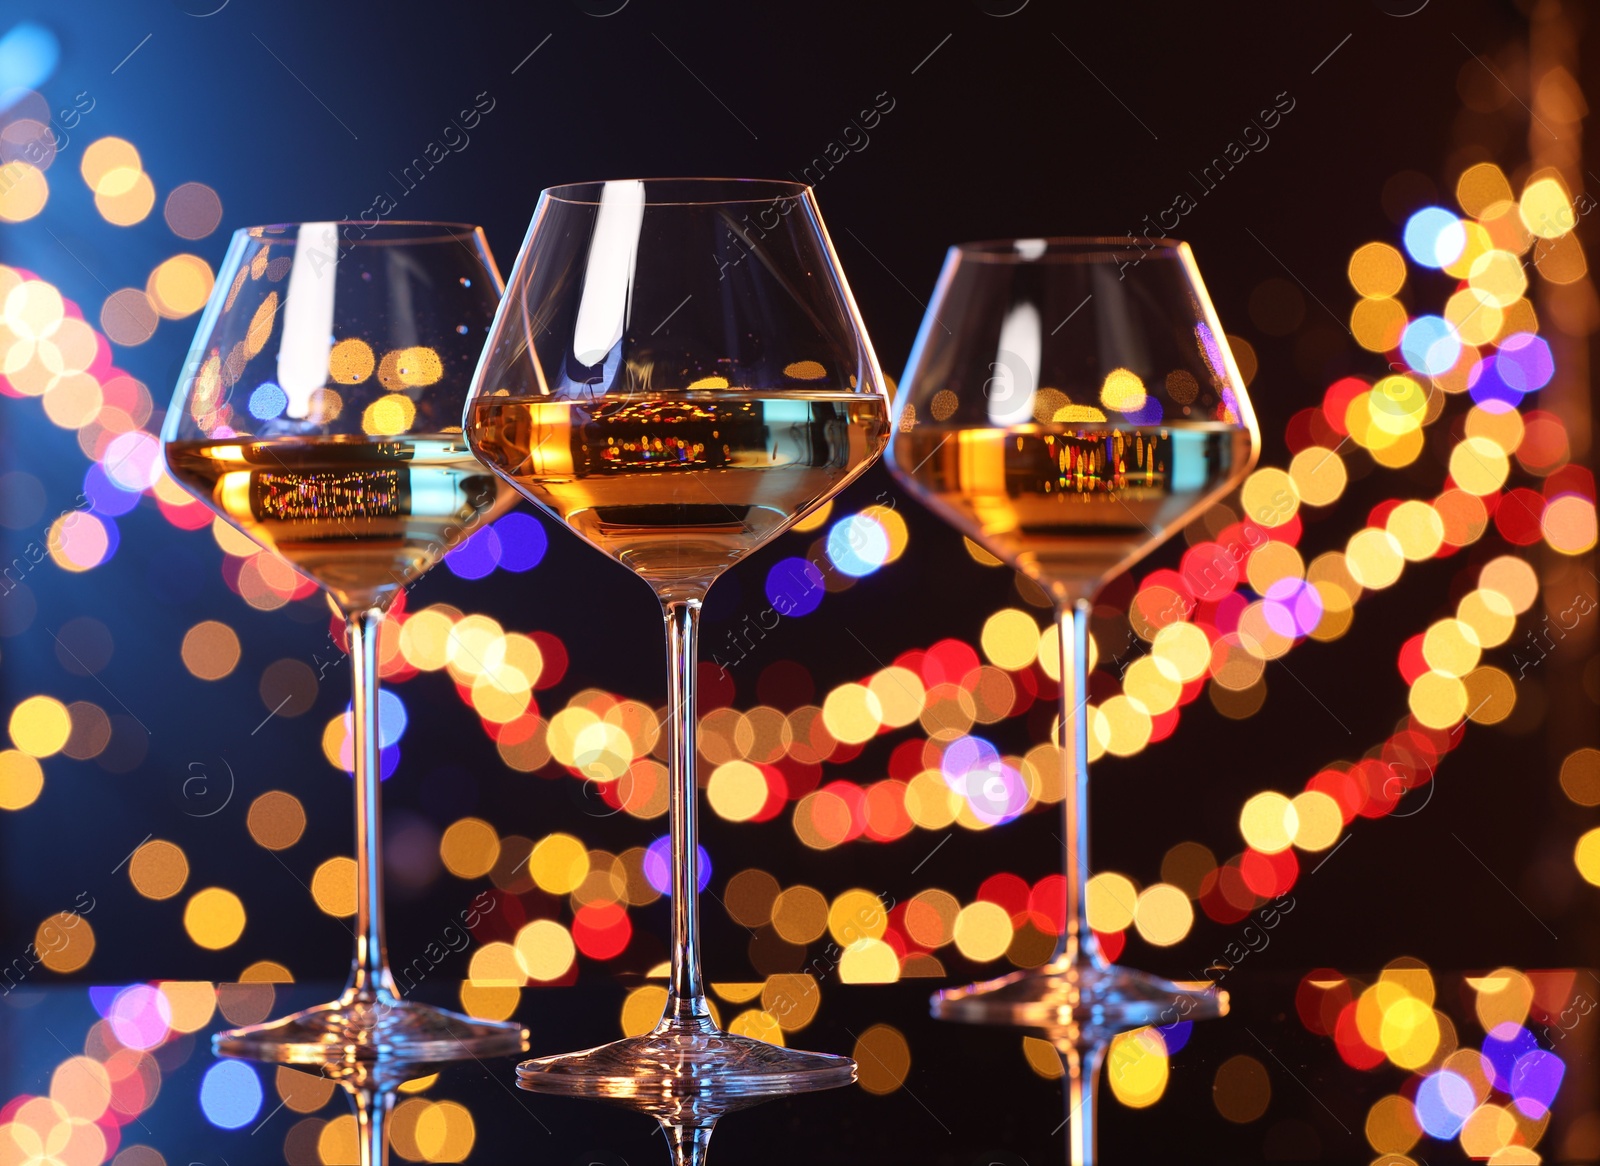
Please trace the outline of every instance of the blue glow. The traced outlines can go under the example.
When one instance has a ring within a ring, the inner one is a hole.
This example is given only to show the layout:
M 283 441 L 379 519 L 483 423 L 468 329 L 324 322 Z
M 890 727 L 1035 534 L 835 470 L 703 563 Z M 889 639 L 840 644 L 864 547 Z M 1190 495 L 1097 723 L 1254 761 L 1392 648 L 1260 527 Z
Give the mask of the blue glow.
M 1156 1030 L 1161 1036 L 1165 1044 L 1168 1055 L 1174 1055 L 1185 1047 L 1189 1040 L 1192 1033 L 1193 1021 L 1178 1021 L 1170 1025 L 1160 1027 Z
M 1443 268 L 1456 261 L 1465 250 L 1467 241 L 1465 226 L 1455 215 L 1439 207 L 1426 207 L 1412 215 L 1404 228 L 1403 238 L 1405 249 L 1416 263 L 1433 268 Z
M 205 1072 L 200 1089 L 200 1105 L 207 1119 L 215 1126 L 225 1129 L 239 1129 L 253 1121 L 261 1109 L 263 1090 L 256 1072 L 248 1065 L 239 1061 L 218 1061 Z
M 1516 1107 L 1526 1116 L 1536 1119 L 1543 1118 L 1550 1108 L 1559 1090 L 1566 1069 L 1562 1060 L 1552 1052 L 1542 1049 L 1535 1049 L 1518 1057 L 1511 1076 L 1511 1089 Z
M 1483 1055 L 1493 1068 L 1489 1075 L 1496 1088 L 1506 1092 L 1512 1092 L 1515 1066 L 1520 1058 L 1538 1048 L 1537 1040 L 1530 1031 L 1523 1027 L 1509 1022 L 1501 1022 L 1486 1036 L 1482 1046 Z
M 54 33 L 42 25 L 31 21 L 22 21 L 11 28 L 0 40 L 0 91 L 13 101 L 22 95 L 8 92 L 13 89 L 35 89 L 52 75 L 60 58 L 60 44 Z M 0 110 L 8 108 L 11 101 L 0 102 Z
M 1156 425 L 1162 421 L 1164 414 L 1164 408 L 1160 398 L 1153 396 L 1148 396 L 1143 404 L 1139 409 L 1130 411 L 1122 411 L 1127 422 L 1138 425 Z
M 765 593 L 775 612 L 781 616 L 804 616 L 816 610 L 826 593 L 821 569 L 805 558 L 789 557 L 778 562 L 769 570 L 765 582 Z
M 1476 1098 L 1472 1087 L 1464 1077 L 1452 1071 L 1442 1070 L 1427 1076 L 1418 1088 L 1414 1106 L 1419 1124 L 1428 1135 L 1436 1139 L 1445 1140 L 1454 1138 L 1476 1106 Z
M 548 540 L 544 528 L 537 518 L 529 514 L 517 512 L 504 515 L 492 527 L 498 533 L 501 549 L 499 565 L 504 570 L 521 573 L 530 570 L 541 562 L 547 550 Z
M 96 461 L 88 469 L 84 478 L 83 494 L 92 502 L 92 512 L 102 517 L 124 515 L 136 507 L 141 496 L 139 492 L 126 490 L 106 475 L 103 465 Z
M 461 578 L 472 580 L 480 579 L 492 573 L 501 560 L 502 542 L 494 526 L 483 526 L 445 555 L 444 562 L 451 572 Z
M 1402 356 L 1411 368 L 1430 376 L 1439 376 L 1453 368 L 1461 355 L 1462 345 L 1454 327 L 1442 317 L 1435 315 L 1423 315 L 1412 320 L 1403 331 L 1400 345 Z
M 385 748 L 397 744 L 403 735 L 407 726 L 408 718 L 404 703 L 400 696 L 391 690 L 381 689 L 379 695 L 379 730 L 380 748 Z
M 642 865 L 645 876 L 650 885 L 662 895 L 671 897 L 671 840 L 669 835 L 663 835 L 650 844 L 646 851 Z M 709 856 L 704 847 L 697 847 L 697 889 L 703 893 L 709 884 L 712 870 Z
M 248 403 L 249 412 L 259 420 L 271 420 L 277 418 L 283 411 L 287 404 L 287 394 L 276 384 L 269 381 L 261 383 L 252 393 Z
M 844 574 L 854 577 L 862 577 L 880 568 L 888 559 L 891 550 L 888 535 L 882 524 L 867 516 L 856 514 L 836 522 L 827 537 L 826 551 L 835 568 Z
M 1501 374 L 1499 356 L 1489 356 L 1475 365 L 1468 378 L 1469 393 L 1474 402 L 1492 412 L 1502 412 L 1519 405 L 1524 394 L 1507 383 Z

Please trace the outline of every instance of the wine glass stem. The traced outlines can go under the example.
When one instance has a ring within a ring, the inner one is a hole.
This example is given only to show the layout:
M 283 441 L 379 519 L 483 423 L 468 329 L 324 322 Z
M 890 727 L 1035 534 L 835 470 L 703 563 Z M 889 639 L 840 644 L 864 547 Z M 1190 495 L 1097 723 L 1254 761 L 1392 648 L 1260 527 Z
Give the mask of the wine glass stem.
M 674 1166 L 705 1166 L 712 1130 L 712 1125 L 683 1125 L 662 1121 L 662 1127 L 672 1150 Z
M 1089 598 L 1081 597 L 1056 609 L 1061 658 L 1061 753 L 1064 788 L 1063 796 L 1066 894 L 1065 928 L 1055 962 L 1060 967 L 1102 967 L 1106 964 L 1088 920 L 1086 886 L 1090 876 L 1089 853 L 1088 747 L 1089 623 L 1092 607 Z
M 710 1015 L 703 988 L 699 955 L 696 748 L 696 710 L 695 691 L 700 600 L 690 599 L 664 603 L 670 682 L 669 733 L 669 825 L 671 841 L 672 927 L 671 984 L 663 1021 L 708 1021 Z
M 388 1161 L 386 1131 L 387 1119 L 393 1100 L 393 1092 L 381 1092 L 368 1089 L 358 1089 L 353 1096 L 358 1126 L 359 1153 L 361 1166 L 383 1166 Z
M 352 725 L 356 803 L 357 921 L 356 954 L 346 998 L 372 1003 L 383 993 L 393 992 L 388 970 L 384 932 L 381 852 L 379 698 L 377 648 L 383 612 L 376 608 L 350 614 L 346 621 L 353 690 Z
M 1096 1158 L 1098 1087 L 1099 1075 L 1107 1046 L 1103 1043 L 1083 1045 L 1065 1042 L 1058 1046 L 1065 1070 L 1065 1096 L 1067 1111 L 1069 1166 L 1095 1166 Z

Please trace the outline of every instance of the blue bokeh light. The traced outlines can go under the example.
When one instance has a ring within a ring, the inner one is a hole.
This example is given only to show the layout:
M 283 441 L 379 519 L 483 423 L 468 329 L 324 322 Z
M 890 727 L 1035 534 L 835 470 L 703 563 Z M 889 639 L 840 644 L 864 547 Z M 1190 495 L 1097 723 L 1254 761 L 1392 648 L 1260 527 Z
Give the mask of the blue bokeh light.
M 826 593 L 822 571 L 817 565 L 802 557 L 790 557 L 779 561 L 769 570 L 765 582 L 765 593 L 774 610 L 781 616 L 804 616 L 816 610 Z
M 499 565 L 502 570 L 519 573 L 530 570 L 538 565 L 546 554 L 548 543 L 546 532 L 538 519 L 527 513 L 515 512 L 504 515 L 492 527 L 497 533 L 501 548 Z
M 1453 1139 L 1477 1105 L 1473 1087 L 1464 1077 L 1450 1070 L 1441 1070 L 1427 1076 L 1418 1088 L 1414 1104 L 1419 1125 L 1431 1137 L 1442 1140 Z
M 205 1072 L 200 1089 L 200 1106 L 208 1121 L 222 1129 L 239 1129 L 253 1121 L 260 1111 L 263 1099 L 263 1090 L 256 1072 L 248 1065 L 240 1061 L 218 1061 Z
M 854 577 L 862 577 L 882 567 L 889 557 L 891 548 L 888 535 L 882 524 L 871 517 L 856 513 L 833 524 L 826 542 L 826 551 L 835 568 L 844 574 Z
M 1460 357 L 1462 345 L 1454 327 L 1442 317 L 1435 315 L 1423 315 L 1412 320 L 1406 327 L 1402 335 L 1400 347 L 1403 358 L 1412 369 L 1430 376 L 1439 376 L 1450 370 Z
M 1465 226 L 1454 214 L 1440 207 L 1430 206 L 1419 210 L 1409 218 L 1404 229 L 1403 240 L 1405 248 L 1416 263 L 1432 268 L 1443 268 L 1456 261 L 1465 250 L 1467 242 Z
M 481 579 L 492 573 L 500 561 L 502 553 L 501 539 L 494 526 L 488 525 L 480 528 L 445 555 L 444 562 L 450 571 L 459 577 L 471 580 Z
M 287 406 L 288 401 L 287 394 L 275 383 L 268 381 L 260 384 L 251 394 L 248 405 L 249 413 L 260 420 L 271 420 L 277 418 Z
M 669 835 L 663 835 L 650 844 L 643 859 L 643 871 L 648 882 L 661 895 L 670 897 L 672 892 L 671 867 L 671 840 Z M 697 847 L 697 889 L 703 893 L 709 884 L 712 870 L 710 857 L 704 847 Z

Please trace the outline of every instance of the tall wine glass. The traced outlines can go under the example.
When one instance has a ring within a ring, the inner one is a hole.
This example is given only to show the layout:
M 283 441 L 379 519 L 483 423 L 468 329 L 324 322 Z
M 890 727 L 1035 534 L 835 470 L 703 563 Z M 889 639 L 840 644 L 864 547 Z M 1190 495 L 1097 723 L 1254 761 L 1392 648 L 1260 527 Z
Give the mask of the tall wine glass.
M 322 222 L 247 228 L 233 234 L 162 430 L 164 454 L 172 476 L 231 525 L 284 559 L 322 588 L 346 624 L 350 660 L 358 883 L 356 952 L 348 987 L 337 1000 L 278 1020 L 216 1034 L 216 1051 L 256 1059 L 299 1062 L 372 1059 L 439 1060 L 521 1051 L 526 1034 L 518 1025 L 482 1022 L 399 996 L 388 969 L 384 938 L 379 802 L 378 637 L 385 609 L 449 550 L 516 500 L 470 454 L 458 424 L 469 380 L 503 286 L 480 228 L 449 223 Z
M 1046 589 L 1055 601 L 1061 652 L 1061 714 L 1066 893 L 1065 925 L 1055 957 L 1043 967 L 934 996 L 933 1013 L 943 1019 L 1044 1028 L 1062 1051 L 1068 1071 L 1074 1166 L 1093 1162 L 1094 1084 L 1107 1041 L 1120 1030 L 1225 1014 L 1227 995 L 1204 984 L 1178 984 L 1106 962 L 1088 922 L 1088 672 L 1091 599 L 1104 584 L 1159 545 L 1248 475 L 1260 442 L 1243 383 L 1187 244 L 1159 240 L 1137 248 L 1116 239 L 1037 238 L 966 244 L 950 249 L 901 384 L 898 420 L 887 458 L 893 476 L 938 515 Z
M 543 191 L 476 377 L 464 428 L 479 458 L 585 540 L 631 569 L 653 589 L 664 610 L 670 678 L 670 828 L 672 839 L 672 953 L 669 997 L 661 1023 L 652 1033 L 588 1051 L 526 1062 L 518 1072 L 531 1089 L 645 1103 L 689 1097 L 689 1116 L 774 1094 L 829 1087 L 854 1080 L 849 1059 L 795 1051 L 719 1031 L 705 999 L 698 956 L 695 703 L 696 635 L 701 602 L 717 576 L 842 489 L 877 457 L 887 437 L 887 403 L 881 373 L 809 189 L 799 183 L 721 179 L 597 181 Z

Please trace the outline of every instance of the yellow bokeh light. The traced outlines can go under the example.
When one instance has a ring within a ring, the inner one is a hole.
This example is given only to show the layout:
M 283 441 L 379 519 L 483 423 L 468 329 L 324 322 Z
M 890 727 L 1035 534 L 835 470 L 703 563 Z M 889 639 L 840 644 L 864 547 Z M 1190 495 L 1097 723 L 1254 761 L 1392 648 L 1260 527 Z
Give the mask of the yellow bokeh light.
M 302 803 L 293 795 L 283 791 L 272 790 L 263 793 L 253 800 L 247 813 L 247 827 L 253 839 L 265 849 L 276 851 L 293 846 L 303 834 L 307 818 Z
M 1525 427 L 1521 413 L 1515 409 L 1505 407 L 1496 402 L 1493 410 L 1478 405 L 1469 410 L 1465 420 L 1464 431 L 1466 436 L 1486 438 L 1507 454 L 1512 454 L 1519 448 L 1525 436 Z
M 1417 720 L 1429 728 L 1448 729 L 1459 723 L 1468 711 L 1468 696 L 1466 688 L 1460 679 L 1431 671 L 1420 675 L 1410 688 L 1408 704 Z
M 1515 629 L 1516 621 L 1512 601 L 1496 590 L 1480 588 L 1463 597 L 1457 607 L 1456 618 L 1471 629 L 1481 647 L 1492 648 L 1505 643 Z
M 19 810 L 32 804 L 42 791 L 44 783 L 43 769 L 38 760 L 29 754 L 21 751 L 8 749 L 0 752 L 0 809 Z
M 576 948 L 571 934 L 565 926 L 553 920 L 539 919 L 528 923 L 519 930 L 515 939 L 514 948 L 521 967 L 531 979 L 542 982 L 555 980 L 566 974 L 576 959 Z
M 142 161 L 136 148 L 124 139 L 113 137 L 104 137 L 91 143 L 86 147 L 80 160 L 80 172 L 91 191 L 99 191 L 104 180 L 115 170 L 131 170 L 135 172 L 142 170 Z
M 1176 678 L 1184 683 L 1189 683 L 1203 676 L 1210 664 L 1211 646 L 1204 632 L 1192 623 L 1177 622 L 1161 627 L 1151 644 L 1151 655 L 1169 667 Z
M 191 627 L 185 635 L 181 647 L 181 654 L 184 664 L 191 674 L 200 679 L 210 681 L 220 680 L 232 673 L 240 658 L 241 648 L 237 634 L 226 624 L 213 620 L 205 620 Z
M 165 900 L 179 893 L 185 884 L 189 874 L 189 865 L 183 850 L 172 842 L 156 839 L 145 842 L 136 849 L 129 860 L 128 873 L 131 882 L 140 895 L 153 900 Z
M 378 363 L 377 372 L 380 383 L 392 391 L 399 392 L 405 389 L 429 386 L 437 382 L 443 375 L 443 365 L 438 353 L 429 346 L 414 346 L 388 352 Z
M 1296 823 L 1292 841 L 1300 849 L 1313 852 L 1327 849 L 1337 841 L 1343 827 L 1343 819 L 1340 805 L 1333 797 L 1320 791 L 1308 790 L 1296 795 L 1291 801 Z
M 1396 1000 L 1383 1010 L 1379 1033 L 1379 1046 L 1393 1063 L 1402 1068 L 1417 1069 L 1428 1063 L 1439 1047 L 1441 1032 L 1436 1013 L 1427 1003 L 1408 995 Z
M 1089 923 L 1094 930 L 1103 933 L 1110 933 L 1126 929 L 1133 921 L 1137 905 L 1138 889 L 1129 877 L 1113 872 L 1103 872 L 1088 879 L 1085 890 L 1085 903 Z
M 1193 906 L 1188 896 L 1179 888 L 1166 883 L 1158 883 L 1145 888 L 1137 898 L 1134 915 L 1134 924 L 1141 937 L 1154 946 L 1171 946 L 1184 939 L 1192 927 L 1194 920 Z
M 582 885 L 590 870 L 589 852 L 582 841 L 569 834 L 553 833 L 540 840 L 532 849 L 528 862 L 529 872 L 540 889 L 552 894 L 561 895 L 570 894 Z
M 1162 715 L 1176 706 L 1182 691 L 1182 683 L 1173 667 L 1151 654 L 1139 658 L 1128 669 L 1123 678 L 1124 695 L 1149 717 Z
M 882 940 L 874 939 L 864 939 L 846 949 L 840 959 L 839 972 L 841 983 L 893 983 L 900 979 L 900 963 L 894 949 Z
M 1512 555 L 1502 555 L 1488 562 L 1481 568 L 1478 578 L 1479 587 L 1496 592 L 1508 600 L 1513 612 L 1521 614 L 1529 610 L 1537 599 L 1539 587 L 1537 576 L 1531 564 L 1523 558 Z
M 389 436 L 401 434 L 409 430 L 416 417 L 415 403 L 403 393 L 392 393 L 370 403 L 363 412 L 362 428 L 365 433 L 375 436 Z
M 169 1026 L 178 1032 L 191 1033 L 197 1032 L 209 1024 L 217 1006 L 217 993 L 213 983 L 201 981 L 164 981 L 159 984 L 159 991 L 166 1000 L 170 1015 Z
M 110 224 L 120 226 L 131 226 L 143 221 L 149 214 L 155 203 L 156 193 L 148 174 L 124 168 L 111 170 L 106 176 L 94 196 L 95 207 Z
M 1404 306 L 1397 300 L 1385 298 L 1359 300 L 1352 309 L 1349 326 L 1352 335 L 1360 346 L 1372 352 L 1389 352 L 1398 346 L 1409 318 Z
M 1246 480 L 1240 492 L 1240 503 L 1246 516 L 1258 525 L 1270 528 L 1280 526 L 1292 520 L 1297 512 L 1300 499 L 1297 488 L 1291 476 L 1280 468 L 1264 467 L 1252 473 Z
M 319 864 L 312 876 L 310 891 L 319 909 L 330 916 L 344 918 L 354 915 L 357 909 L 358 868 L 354 859 L 337 855 Z
M 151 303 L 162 317 L 177 319 L 190 315 L 204 307 L 213 287 L 214 276 L 209 265 L 200 257 L 190 254 L 180 254 L 165 260 L 152 271 L 146 286 L 146 293 Z
M 1142 1028 L 1117 1034 L 1110 1043 L 1105 1070 L 1113 1094 L 1120 1103 L 1131 1108 L 1144 1108 L 1154 1104 L 1164 1093 L 1169 1079 L 1169 1060 L 1164 1039 L 1153 1028 Z
M 1117 756 L 1131 756 L 1143 749 L 1149 741 L 1153 728 L 1150 715 L 1124 693 L 1109 698 L 1098 707 L 1091 709 L 1091 753 L 1096 743 L 1105 752 Z
M 1504 318 L 1502 309 L 1491 294 L 1474 286 L 1470 286 L 1453 293 L 1446 303 L 1443 316 L 1454 328 L 1462 341 L 1470 345 L 1481 346 L 1493 343 L 1502 330 Z
M 0 166 L 0 221 L 16 224 L 32 218 L 41 212 L 49 199 L 48 179 L 37 167 L 21 161 L 11 161 Z
M 1469 279 L 1469 287 L 1485 295 L 1497 309 L 1508 309 L 1522 297 L 1528 286 L 1527 277 L 1521 259 L 1508 251 L 1496 249 L 1482 254 L 1473 263 Z
M 46 917 L 36 929 L 34 948 L 42 962 L 52 971 L 65 974 L 80 970 L 89 962 L 96 948 L 96 937 L 88 919 L 74 913 L 62 912 Z
M 858 1083 L 866 1092 L 882 1095 L 893 1092 L 902 1086 L 910 1071 L 912 1060 L 908 1042 L 899 1030 L 888 1024 L 875 1024 L 863 1032 L 853 1045 L 852 1056 L 858 1066 Z
M 11 712 L 8 728 L 11 741 L 20 752 L 34 758 L 44 758 L 54 755 L 66 745 L 71 733 L 71 717 L 65 705 L 54 698 L 41 695 L 27 698 L 18 703 Z
M 488 873 L 499 859 L 500 839 L 494 827 L 481 819 L 469 817 L 458 820 L 444 831 L 439 846 L 441 860 L 448 871 L 459 878 L 478 878 Z
M 1562 762 L 1559 779 L 1563 790 L 1570 799 L 1577 804 L 1587 806 L 1600 805 L 1600 750 L 1588 747 L 1582 747 L 1571 752 Z M 5 754 L 0 754 L 0 764 L 4 761 Z
M 985 655 L 996 666 L 1012 672 L 1028 667 L 1037 659 L 1040 634 L 1039 626 L 1031 615 L 1016 608 L 1006 608 L 994 613 L 985 621 L 980 637 L 980 643 Z
M 712 772 L 706 788 L 707 802 L 720 817 L 735 822 L 746 821 L 758 814 L 766 803 L 769 791 L 765 776 L 758 767 L 747 761 L 737 759 L 717 766 Z
M 829 908 L 827 923 L 830 934 L 840 945 L 847 948 L 864 939 L 880 939 L 888 926 L 888 916 L 879 897 L 872 892 L 861 889 L 853 889 L 840 894 Z
M 1541 530 L 1547 545 L 1559 553 L 1574 556 L 1586 554 L 1596 546 L 1598 530 L 1595 504 L 1586 498 L 1571 493 L 1552 499 L 1546 506 L 1541 516 Z
M 1518 1122 L 1509 1107 L 1489 1104 L 1480 1106 L 1470 1114 L 1459 1132 L 1458 1139 L 1464 1153 L 1471 1159 L 1504 1161 L 1498 1157 L 1501 1151 L 1512 1146 L 1513 1140 L 1518 1134 Z
M 1402 1096 L 1391 1094 L 1377 1101 L 1369 1111 L 1365 1125 L 1366 1136 L 1374 1151 L 1387 1155 L 1403 1155 L 1415 1145 L 1422 1133 L 1412 1102 Z
M 1115 368 L 1107 375 L 1100 389 L 1100 401 L 1106 408 L 1125 413 L 1136 412 L 1143 408 L 1147 399 L 1147 392 L 1141 377 L 1126 368 Z
M 1417 562 L 1432 557 L 1442 546 L 1445 532 L 1443 520 L 1433 506 L 1418 500 L 1408 500 L 1391 511 L 1385 522 L 1385 530 L 1393 536 L 1403 556 L 1410 561 Z
M 964 906 L 958 915 L 953 928 L 953 942 L 962 955 L 975 962 L 987 962 L 997 959 L 1006 952 L 1014 936 L 1013 924 L 1005 909 L 996 903 L 981 900 Z
M 1335 451 L 1322 446 L 1313 445 L 1301 450 L 1290 462 L 1289 473 L 1302 503 L 1313 506 L 1324 506 L 1332 504 L 1341 496 L 1348 482 L 1348 473 L 1345 464 Z
M 1352 286 L 1361 296 L 1371 298 L 1391 297 L 1398 293 L 1405 281 L 1407 269 L 1404 258 L 1396 248 L 1384 242 L 1371 242 L 1357 249 L 1353 254 L 1348 266 L 1348 276 Z
M 1449 465 L 1450 476 L 1458 487 L 1472 494 L 1480 496 L 1494 493 L 1506 482 L 1510 467 L 1506 453 L 1489 438 L 1468 436 L 1456 445 L 1450 454 Z
M 822 715 L 823 723 L 836 739 L 847 744 L 862 744 L 877 733 L 882 723 L 882 705 L 870 689 L 857 683 L 847 683 L 832 690 L 824 700 Z
M 1576 218 L 1565 188 L 1557 178 L 1548 176 L 1535 179 L 1525 187 L 1518 207 L 1520 218 L 1529 231 L 1539 238 L 1554 239 L 1569 233 L 1576 224 Z
M 1350 574 L 1364 589 L 1379 590 L 1386 588 L 1398 580 L 1403 569 L 1405 560 L 1398 540 L 1386 530 L 1368 527 L 1353 536 L 1346 545 L 1345 564 Z
M 1485 1032 L 1492 1032 L 1501 1024 L 1521 1025 L 1526 1020 L 1535 995 L 1534 985 L 1528 977 L 1514 968 L 1502 967 L 1483 977 L 1468 977 L 1467 982 L 1475 991 L 1474 1007 L 1480 1023 Z
M 349 385 L 362 382 L 369 378 L 377 365 L 372 348 L 364 341 L 358 338 L 346 338 L 335 343 L 329 351 L 328 362 L 329 378 L 336 383 Z
M 1263 853 L 1271 854 L 1283 851 L 1292 844 L 1298 828 L 1298 813 L 1290 799 L 1274 791 L 1265 791 L 1248 799 L 1241 811 L 1239 823 L 1241 834 L 1249 846 Z
M 1581 876 L 1589 883 L 1600 886 L 1600 827 L 1588 831 L 1579 838 L 1574 850 L 1574 862 Z
M 1367 414 L 1373 427 L 1381 433 L 1392 437 L 1411 433 L 1420 428 L 1427 413 L 1428 392 L 1417 380 L 1405 375 L 1392 375 L 1380 379 L 1365 396 Z M 1390 442 L 1368 442 L 1373 446 Z
M 1456 199 L 1466 214 L 1474 218 L 1481 218 L 1486 211 L 1514 198 L 1512 187 L 1500 167 L 1489 161 L 1472 165 L 1462 172 L 1456 183 Z M 1402 1152 L 1410 1147 L 1405 1147 L 1396 1152 Z
M 231 946 L 242 935 L 246 922 L 246 912 L 240 899 L 232 892 L 222 888 L 210 887 L 198 892 L 187 902 L 184 913 L 184 924 L 186 932 L 197 945 L 212 950 L 219 950 Z
M 828 925 L 829 905 L 824 896 L 812 887 L 802 885 L 784 889 L 774 901 L 772 911 L 772 925 L 781 937 L 792 944 L 804 944 L 812 942 L 823 934 Z
M 1250 554 L 1245 564 L 1246 580 L 1257 594 L 1265 595 L 1273 584 L 1286 579 L 1303 579 L 1306 568 L 1297 549 L 1287 543 L 1269 539 Z
M 1432 669 L 1449 677 L 1462 678 L 1475 668 L 1481 655 L 1481 647 L 1471 626 L 1457 619 L 1444 619 L 1436 622 L 1427 629 L 1422 644 L 1422 652 L 1424 659 Z
M 621 1015 L 621 1028 L 625 1036 L 639 1036 L 651 1031 L 661 1019 L 668 997 L 667 988 L 656 985 L 645 985 L 632 990 L 624 1000 Z
M 897 728 L 907 726 L 918 720 L 924 710 L 926 702 L 926 691 L 920 677 L 908 668 L 891 666 L 874 674 L 868 684 L 869 691 L 877 700 L 884 725 Z
M 476 1131 L 470 1112 L 461 1104 L 451 1101 L 440 1101 L 431 1104 L 419 1114 L 413 1132 L 413 1138 L 425 1161 L 432 1163 L 456 1163 L 465 1161 L 475 1145 Z

